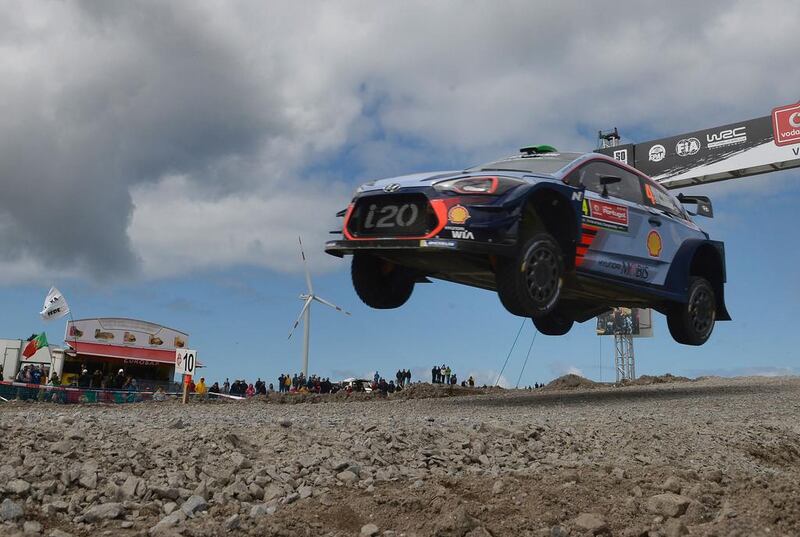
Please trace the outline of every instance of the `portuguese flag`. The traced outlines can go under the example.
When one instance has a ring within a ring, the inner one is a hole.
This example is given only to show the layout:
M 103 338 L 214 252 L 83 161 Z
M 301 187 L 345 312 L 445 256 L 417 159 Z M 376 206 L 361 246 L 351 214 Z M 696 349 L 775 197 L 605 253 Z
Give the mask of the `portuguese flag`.
M 40 349 L 44 347 L 48 346 L 47 338 L 44 332 L 36 336 L 31 338 L 29 342 L 23 351 L 23 355 L 26 359 L 32 356 Z

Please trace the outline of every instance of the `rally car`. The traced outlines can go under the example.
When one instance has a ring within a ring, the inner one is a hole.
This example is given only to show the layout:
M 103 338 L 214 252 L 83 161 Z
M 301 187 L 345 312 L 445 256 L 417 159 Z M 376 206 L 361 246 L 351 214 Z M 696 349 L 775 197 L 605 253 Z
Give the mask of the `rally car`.
M 425 173 L 369 182 L 359 187 L 348 207 L 337 215 L 343 217 L 342 239 L 326 242 L 326 253 L 340 257 L 353 254 L 351 270 L 354 288 L 365 304 L 378 309 L 398 308 L 408 300 L 416 284 L 434 278 L 496 291 L 504 307 L 512 314 L 531 318 L 540 333 L 563 336 L 575 322 L 584 322 L 614 307 L 650 307 L 666 315 L 671 336 L 680 344 L 701 345 L 709 338 L 716 320 L 731 320 L 724 302 L 725 260 L 723 243 L 711 240 L 693 221 L 683 204 L 691 204 L 700 216 L 714 215 L 708 197 L 675 195 L 631 166 L 599 153 L 558 152 L 554 147 L 541 145 L 522 148 L 517 155 L 457 172 Z

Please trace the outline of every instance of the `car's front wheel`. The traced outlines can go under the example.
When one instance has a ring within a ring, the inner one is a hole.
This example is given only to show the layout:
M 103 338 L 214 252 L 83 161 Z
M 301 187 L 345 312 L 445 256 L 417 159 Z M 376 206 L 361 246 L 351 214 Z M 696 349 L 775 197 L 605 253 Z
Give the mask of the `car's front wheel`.
M 351 268 L 352 281 L 356 292 L 363 302 L 372 308 L 381 309 L 390 309 L 397 308 L 405 304 L 412 294 L 415 283 L 415 276 L 413 272 L 406 268 L 365 253 L 354 253 Z
M 710 336 L 714 328 L 716 313 L 716 300 L 713 286 L 705 279 L 701 277 L 691 277 L 689 286 L 688 301 L 684 304 L 675 304 L 667 316 L 668 328 L 674 340 L 679 343 L 697 346 L 704 344 Z
M 499 259 L 496 271 L 496 285 L 499 298 L 508 311 L 514 314 L 534 318 L 540 318 L 546 316 L 554 310 L 560 297 L 563 278 L 564 265 L 562 252 L 557 242 L 548 232 L 536 233 L 524 242 L 515 257 Z

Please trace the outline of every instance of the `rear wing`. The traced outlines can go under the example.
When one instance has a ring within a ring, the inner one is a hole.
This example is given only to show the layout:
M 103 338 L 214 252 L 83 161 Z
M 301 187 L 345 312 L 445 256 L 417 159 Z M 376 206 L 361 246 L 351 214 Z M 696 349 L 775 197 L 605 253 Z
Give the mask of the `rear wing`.
M 597 152 L 613 157 L 641 171 L 668 189 L 674 189 L 800 167 L 800 103 L 774 108 L 771 115 L 712 128 L 635 144 L 627 144 L 601 148 Z

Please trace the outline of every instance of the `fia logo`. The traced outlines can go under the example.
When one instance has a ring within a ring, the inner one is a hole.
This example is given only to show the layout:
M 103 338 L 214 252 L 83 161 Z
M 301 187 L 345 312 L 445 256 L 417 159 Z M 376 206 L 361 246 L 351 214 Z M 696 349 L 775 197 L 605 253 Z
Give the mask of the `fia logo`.
M 472 232 L 467 230 L 452 230 L 451 232 L 453 239 L 463 239 L 474 240 L 474 236 Z

